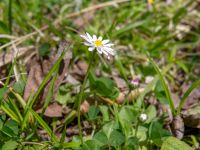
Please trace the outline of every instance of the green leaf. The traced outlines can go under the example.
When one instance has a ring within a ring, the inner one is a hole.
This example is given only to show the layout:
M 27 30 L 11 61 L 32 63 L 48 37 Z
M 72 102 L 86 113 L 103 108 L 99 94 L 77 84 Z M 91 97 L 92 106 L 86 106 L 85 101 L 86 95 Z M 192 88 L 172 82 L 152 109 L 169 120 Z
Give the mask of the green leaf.
M 3 133 L 10 137 L 16 137 L 14 136 L 18 135 L 18 133 L 19 131 L 17 122 L 16 122 L 12 120 L 8 120 L 3 126 L 1 130 Z
M 130 137 L 127 141 L 126 146 L 127 144 L 127 150 L 138 150 L 139 146 L 138 139 L 135 137 Z
M 120 111 L 119 114 L 119 116 L 120 120 L 125 121 L 130 123 L 138 121 L 137 120 L 139 112 L 131 106 L 123 106 Z
M 164 141 L 162 145 L 161 150 L 195 150 L 192 148 L 184 142 L 183 142 L 178 139 L 174 137 L 170 137 L 168 138 Z
M 79 147 L 81 144 L 81 142 L 75 141 L 77 142 L 71 141 L 73 142 L 68 142 L 63 144 L 63 148 L 67 149 L 68 148 L 69 149 L 70 148 L 74 149 Z
M 109 114 L 108 107 L 103 105 L 102 105 L 100 106 L 99 107 L 101 114 L 102 112 L 103 118 L 103 122 L 105 122 L 109 121 Z
M 157 112 L 155 106 L 151 105 L 146 109 L 145 113 L 146 113 L 148 117 L 146 121 L 144 122 L 149 123 L 156 117 Z
M 117 88 L 116 84 L 109 78 L 105 77 L 97 78 L 91 73 L 90 72 L 89 77 L 90 85 L 91 89 L 95 91 L 101 96 L 107 97 L 111 99 L 116 99 L 119 94 L 119 90 Z
M 103 130 L 107 137 L 109 138 L 111 134 L 114 129 L 119 129 L 119 125 L 118 122 L 112 121 L 108 123 L 103 126 Z
M 158 122 L 155 121 L 151 123 L 149 130 L 149 137 L 153 142 L 155 144 L 158 146 L 161 146 L 164 140 L 171 135 L 167 130 L 163 129 L 162 125 Z
M 26 84 L 24 80 L 22 79 L 21 79 L 15 83 L 13 87 L 14 90 L 21 95 L 22 95 Z
M 114 146 L 119 146 L 123 144 L 125 141 L 125 137 L 122 133 L 117 130 L 113 130 L 111 134 L 109 139 L 109 143 L 110 145 L 116 147 Z
M 163 104 L 168 104 L 168 101 L 166 96 L 165 91 L 163 87 L 162 83 L 159 79 L 154 90 L 155 95 L 158 100 Z
M 88 114 L 89 120 L 95 120 L 97 117 L 99 112 L 99 108 L 93 105 L 93 106 L 90 107 Z
M 49 43 L 43 43 L 39 48 L 39 55 L 43 57 L 46 56 L 48 56 L 50 52 L 50 47 L 51 47 Z
M 98 132 L 97 132 L 94 137 L 94 138 L 100 146 L 103 146 L 108 144 L 108 139 L 104 131 L 102 130 Z
M 18 143 L 15 141 L 9 140 L 11 141 L 7 141 L 2 147 L 2 150 L 15 150 L 17 147 Z
M 138 126 L 137 135 L 137 139 L 138 137 L 139 142 L 142 142 L 147 140 L 147 133 L 148 129 L 144 126 Z M 133 135 L 134 134 L 135 135 L 136 130 L 134 129 Z
M 1 101 L 8 89 L 7 87 L 2 87 L 4 88 L 0 88 L 0 101 Z
M 89 140 L 85 142 L 84 141 L 83 146 L 80 150 L 100 150 L 100 146 L 97 144 L 95 140 Z

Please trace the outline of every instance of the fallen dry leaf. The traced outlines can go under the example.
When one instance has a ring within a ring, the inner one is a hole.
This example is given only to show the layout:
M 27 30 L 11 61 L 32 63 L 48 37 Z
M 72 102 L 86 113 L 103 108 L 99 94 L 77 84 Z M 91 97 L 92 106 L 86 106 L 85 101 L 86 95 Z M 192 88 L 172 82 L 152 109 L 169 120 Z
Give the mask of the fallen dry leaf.
M 52 56 L 42 61 L 37 59 L 38 58 L 33 59 L 29 65 L 30 70 L 28 76 L 27 83 L 25 87 L 24 95 L 24 99 L 27 101 L 30 96 L 31 95 L 35 93 L 46 75 L 52 67 L 64 49 L 69 46 L 69 44 L 65 42 L 64 44 L 62 43 L 61 43 L 58 51 L 56 56 Z M 69 50 L 68 50 L 65 56 L 60 65 L 59 72 L 56 80 L 54 85 L 54 95 L 55 95 L 67 72 L 68 66 L 72 57 L 72 52 Z M 49 89 L 49 80 L 38 98 L 39 99 L 37 102 L 36 109 L 40 109 L 41 105 L 43 104 Z
M 62 117 L 62 106 L 57 103 L 53 103 L 51 104 L 47 107 L 47 108 L 44 113 L 45 116 L 50 117 Z M 42 113 L 42 109 L 43 111 L 42 107 L 41 109 L 37 110 L 38 113 Z

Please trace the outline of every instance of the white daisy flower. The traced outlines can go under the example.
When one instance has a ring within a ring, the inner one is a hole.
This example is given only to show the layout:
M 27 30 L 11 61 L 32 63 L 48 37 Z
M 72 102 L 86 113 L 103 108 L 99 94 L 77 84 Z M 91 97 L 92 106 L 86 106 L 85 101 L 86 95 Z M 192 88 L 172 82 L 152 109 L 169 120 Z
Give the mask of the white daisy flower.
M 111 42 L 107 39 L 108 40 L 103 40 L 102 36 L 97 37 L 96 35 L 91 36 L 89 33 L 84 34 L 86 35 L 79 35 L 85 40 L 84 44 L 87 46 L 89 46 L 88 50 L 91 51 L 93 51 L 95 49 L 97 50 L 99 54 L 105 54 L 108 58 L 109 60 L 111 54 L 113 56 L 115 55 L 115 51 L 111 48 L 114 44 L 110 43 Z

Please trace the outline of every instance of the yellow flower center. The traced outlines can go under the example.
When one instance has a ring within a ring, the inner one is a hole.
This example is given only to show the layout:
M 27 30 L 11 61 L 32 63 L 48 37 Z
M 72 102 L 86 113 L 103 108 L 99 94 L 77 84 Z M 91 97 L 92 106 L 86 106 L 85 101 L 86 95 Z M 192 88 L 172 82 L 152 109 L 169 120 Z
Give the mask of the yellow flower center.
M 101 40 L 96 40 L 95 42 L 95 46 L 98 47 L 103 45 Z
M 148 0 L 149 5 L 150 4 L 153 4 L 154 2 L 154 0 Z

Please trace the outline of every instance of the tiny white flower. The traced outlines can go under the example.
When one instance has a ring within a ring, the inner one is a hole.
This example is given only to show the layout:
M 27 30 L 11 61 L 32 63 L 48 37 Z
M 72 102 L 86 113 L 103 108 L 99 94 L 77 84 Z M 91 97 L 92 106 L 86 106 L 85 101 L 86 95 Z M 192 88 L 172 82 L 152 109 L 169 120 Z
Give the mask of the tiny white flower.
M 111 41 L 107 39 L 108 40 L 102 40 L 104 39 L 100 36 L 98 37 L 95 35 L 92 36 L 88 33 L 84 34 L 86 35 L 79 35 L 85 40 L 84 44 L 87 46 L 89 46 L 88 50 L 91 51 L 93 51 L 95 49 L 97 50 L 99 54 L 104 54 L 106 55 L 108 59 L 110 59 L 110 55 L 114 56 L 115 55 L 115 51 L 111 48 L 114 44 L 109 42 Z
M 144 122 L 145 121 L 147 120 L 147 115 L 145 113 L 141 113 L 139 117 L 140 121 Z

